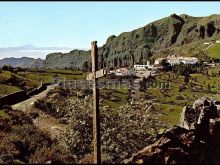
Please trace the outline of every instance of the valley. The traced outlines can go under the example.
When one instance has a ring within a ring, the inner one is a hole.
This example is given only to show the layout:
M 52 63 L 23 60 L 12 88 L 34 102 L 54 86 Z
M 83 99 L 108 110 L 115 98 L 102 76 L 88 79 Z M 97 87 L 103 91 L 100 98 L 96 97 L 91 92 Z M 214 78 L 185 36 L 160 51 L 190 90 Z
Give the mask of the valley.
M 0 60 L 0 163 L 10 163 L 29 164 L 41 163 L 53 164 L 57 163 L 64 164 L 72 163 L 83 164 L 94 163 L 93 158 L 94 154 L 93 147 L 93 109 L 93 92 L 88 74 L 97 76 L 101 69 L 102 75 L 97 80 L 99 91 L 96 98 L 99 103 L 101 158 L 103 164 L 110 164 L 123 163 L 128 164 L 159 163 L 170 163 L 197 162 L 212 163 L 219 160 L 216 156 L 220 145 L 217 140 L 220 136 L 219 118 L 220 114 L 220 53 L 220 15 L 212 15 L 205 17 L 196 17 L 184 14 L 173 14 L 129 32 L 124 32 L 117 36 L 113 35 L 109 36 L 105 44 L 97 48 L 92 45 L 92 50 L 72 50 L 68 53 L 52 52 L 46 56 L 45 60 L 24 57 L 20 58 L 6 58 Z M 216 151 L 212 150 L 214 145 L 218 146 Z M 92 67 L 96 72 L 91 74 Z M 94 58 L 92 64 L 91 53 Z M 208 158 L 202 156 L 208 154 Z

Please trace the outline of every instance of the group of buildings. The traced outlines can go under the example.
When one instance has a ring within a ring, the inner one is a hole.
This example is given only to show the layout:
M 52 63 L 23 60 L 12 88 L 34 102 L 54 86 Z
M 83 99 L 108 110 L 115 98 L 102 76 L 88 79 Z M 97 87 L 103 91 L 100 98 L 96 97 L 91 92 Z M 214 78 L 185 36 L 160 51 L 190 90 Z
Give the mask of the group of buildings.
M 159 58 L 155 59 L 155 60 L 153 64 L 148 61 L 147 62 L 147 63 L 142 65 L 140 64 L 136 64 L 133 66 L 133 70 L 129 70 L 129 69 L 125 67 L 116 69 L 109 72 L 111 74 L 113 73 L 118 76 L 130 76 L 135 75 L 135 71 L 146 71 L 148 70 L 155 71 L 162 67 L 161 64 L 162 61 L 165 60 L 172 66 L 174 65 L 178 65 L 182 63 L 185 64 L 194 64 L 198 63 L 198 58 L 192 57 L 191 57 L 173 56 L 175 55 L 171 56 L 170 56 L 163 58 Z
M 188 57 L 176 56 L 172 55 L 174 56 L 170 56 L 163 58 L 159 58 L 155 59 L 154 64 L 150 64 L 150 61 L 148 61 L 146 65 L 142 65 L 136 64 L 134 66 L 134 70 L 154 70 L 158 69 L 158 66 L 159 68 L 161 63 L 164 59 L 165 60 L 172 66 L 182 64 L 180 63 L 187 64 L 194 64 L 198 63 L 198 58 L 194 57 Z

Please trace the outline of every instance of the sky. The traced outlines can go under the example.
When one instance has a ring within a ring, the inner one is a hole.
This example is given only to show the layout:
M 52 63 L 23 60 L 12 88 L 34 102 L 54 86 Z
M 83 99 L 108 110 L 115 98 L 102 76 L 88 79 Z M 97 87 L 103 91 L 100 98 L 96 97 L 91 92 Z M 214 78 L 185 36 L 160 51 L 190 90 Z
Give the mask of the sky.
M 15 47 L 30 44 L 40 47 L 65 47 L 83 49 L 89 49 L 91 41 L 96 40 L 98 41 L 98 46 L 102 46 L 110 35 L 118 35 L 123 32 L 130 31 L 143 26 L 158 19 L 168 16 L 174 13 L 179 14 L 186 14 L 194 16 L 207 16 L 213 14 L 220 14 L 220 2 L 161 2 L 92 2 L 44 2 L 0 2 L 0 48 L 5 47 Z

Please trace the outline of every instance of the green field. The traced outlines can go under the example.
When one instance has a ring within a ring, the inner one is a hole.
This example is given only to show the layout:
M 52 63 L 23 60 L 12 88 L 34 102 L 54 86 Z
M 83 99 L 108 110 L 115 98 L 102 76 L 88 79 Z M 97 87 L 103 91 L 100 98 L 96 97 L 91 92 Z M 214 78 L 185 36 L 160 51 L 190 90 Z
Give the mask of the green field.
M 21 89 L 17 87 L 13 86 L 6 85 L 4 84 L 0 84 L 0 97 L 6 95 L 16 92 L 22 91 L 21 90 Z
M 19 73 L 20 76 L 25 77 L 29 79 L 34 80 L 39 82 L 43 81 L 44 83 L 48 83 L 52 82 L 53 77 L 55 77 L 64 78 L 68 80 L 69 79 L 73 80 L 76 79 L 86 79 L 86 76 L 87 74 L 83 72 L 78 71 L 62 70 L 49 70 L 45 73 L 31 72 L 29 72 Z
M 127 101 L 128 89 L 123 89 L 123 88 L 121 89 L 101 89 L 100 91 L 101 97 L 103 94 L 104 96 L 106 92 L 110 92 L 111 94 L 111 98 L 117 98 L 117 102 L 116 100 L 106 99 L 105 98 L 101 104 L 101 106 L 105 106 L 107 105 L 112 108 L 114 109 L 118 109 L 121 105 L 125 104 L 129 101 Z
M 15 76 L 25 82 L 27 86 L 32 87 L 36 87 L 40 85 L 40 82 L 33 79 L 30 79 L 23 76 L 19 74 L 15 74 L 8 71 L 2 71 L 1 75 L 0 73 L 0 78 L 3 79 L 8 79 L 12 77 L 13 76 Z
M 22 83 L 31 88 L 35 88 L 35 87 L 39 86 L 40 83 L 36 81 L 20 76 L 16 74 L 14 74 L 8 71 L 2 71 L 2 73 L 0 75 L 0 96 L 8 95 L 9 94 L 20 91 L 22 90 L 20 86 L 19 87 L 19 83 Z M 18 80 L 15 80 L 19 82 L 14 83 L 15 79 L 12 83 L 12 80 L 11 80 L 13 76 Z
M 79 71 L 63 70 L 46 70 L 46 72 L 45 73 L 37 72 L 19 72 L 16 74 L 12 73 L 8 71 L 2 71 L 2 73 L 0 73 L 0 96 L 2 96 L 16 92 L 21 91 L 21 86 L 19 86 L 19 82 L 20 84 L 21 82 L 31 89 L 35 88 L 39 86 L 40 86 L 42 80 L 45 83 L 51 83 L 54 76 L 55 77 L 64 78 L 67 80 L 82 79 L 86 79 L 86 77 L 87 73 Z M 18 81 L 17 84 L 5 83 L 9 80 L 14 76 Z
M 160 120 L 163 120 L 162 121 L 173 125 L 178 123 L 181 111 L 184 105 L 192 105 L 196 99 L 203 97 L 207 97 L 211 98 L 212 97 L 218 100 L 220 100 L 220 94 L 218 90 L 218 85 L 220 81 L 220 77 L 218 76 L 217 75 L 220 70 L 219 66 L 218 68 L 209 68 L 209 76 L 202 74 L 191 74 L 190 83 L 190 84 L 194 84 L 193 86 L 187 85 L 189 86 L 188 88 L 181 91 L 179 91 L 180 86 L 184 84 L 184 78 L 183 76 L 175 77 L 175 74 L 171 72 L 171 76 L 169 79 L 168 73 L 164 73 L 160 76 L 156 76 L 155 84 L 159 84 L 157 86 L 151 87 L 146 90 L 146 92 L 142 92 L 142 96 L 146 98 L 147 99 L 154 99 L 156 104 L 155 103 L 154 108 L 161 111 L 162 115 L 160 116 Z M 170 86 L 170 89 L 162 90 L 160 88 L 159 82 L 169 82 Z M 208 84 L 210 85 L 210 89 L 211 91 L 208 90 Z
M 0 110 L 0 118 L 9 118 L 8 114 L 6 113 L 2 110 Z
M 220 44 L 215 44 L 215 45 L 208 49 L 208 54 L 211 58 L 212 57 L 220 59 Z

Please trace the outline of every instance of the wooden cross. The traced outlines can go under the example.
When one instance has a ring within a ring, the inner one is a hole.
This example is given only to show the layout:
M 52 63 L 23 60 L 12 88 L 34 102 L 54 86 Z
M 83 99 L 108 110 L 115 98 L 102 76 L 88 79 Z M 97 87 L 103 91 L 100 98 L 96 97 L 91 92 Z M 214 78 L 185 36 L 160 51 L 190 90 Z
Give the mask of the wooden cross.
M 101 149 L 100 130 L 100 124 L 99 99 L 99 90 L 97 87 L 97 79 L 104 76 L 106 73 L 106 71 L 104 69 L 98 70 L 98 52 L 97 41 L 93 41 L 91 44 L 91 49 L 92 67 L 92 73 L 91 73 L 87 75 L 87 80 L 92 80 L 93 82 L 93 121 L 93 136 L 94 154 L 94 163 L 97 164 L 101 164 Z

